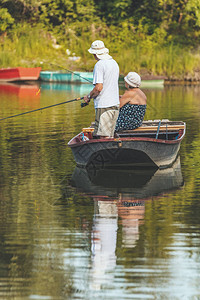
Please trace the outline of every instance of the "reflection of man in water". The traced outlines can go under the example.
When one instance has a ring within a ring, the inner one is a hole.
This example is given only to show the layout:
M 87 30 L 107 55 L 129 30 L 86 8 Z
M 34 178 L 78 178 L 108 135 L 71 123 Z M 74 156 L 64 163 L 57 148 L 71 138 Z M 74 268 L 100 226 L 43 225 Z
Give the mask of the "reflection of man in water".
M 117 207 L 115 203 L 108 201 L 95 201 L 95 205 L 96 211 L 94 215 L 93 231 L 91 240 L 92 246 L 93 261 L 92 272 L 92 281 L 91 279 L 93 289 L 101 289 L 101 285 L 113 279 L 113 273 L 108 271 L 115 269 L 116 264 L 116 255 L 115 255 L 117 235 L 118 224 L 118 218 Z

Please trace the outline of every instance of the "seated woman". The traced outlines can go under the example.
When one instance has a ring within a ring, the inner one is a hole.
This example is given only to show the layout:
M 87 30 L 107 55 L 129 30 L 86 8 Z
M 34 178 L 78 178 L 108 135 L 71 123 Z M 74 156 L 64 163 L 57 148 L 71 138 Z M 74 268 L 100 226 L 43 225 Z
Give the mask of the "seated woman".
M 142 124 L 146 110 L 146 103 L 147 99 L 145 94 L 140 90 L 141 79 L 139 75 L 135 72 L 129 72 L 127 76 L 124 77 L 125 82 L 125 86 L 127 89 L 124 94 L 120 97 L 120 110 L 115 129 L 117 133 L 118 132 L 124 130 L 131 130 L 137 128 Z

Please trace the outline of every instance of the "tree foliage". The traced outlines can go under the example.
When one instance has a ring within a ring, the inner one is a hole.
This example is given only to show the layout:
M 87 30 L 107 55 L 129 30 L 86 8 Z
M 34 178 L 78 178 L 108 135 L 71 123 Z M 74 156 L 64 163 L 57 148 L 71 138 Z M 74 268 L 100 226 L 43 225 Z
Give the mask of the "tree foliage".
M 87 58 L 86 45 L 90 44 L 94 39 L 104 39 L 107 45 L 112 53 L 119 53 L 126 48 L 139 49 L 137 45 L 142 48 L 144 53 L 149 53 L 162 47 L 173 45 L 186 46 L 190 48 L 197 48 L 200 43 L 200 0 L 103 0 L 1 0 L 0 5 L 0 34 L 5 33 L 16 36 L 16 32 L 26 24 L 33 27 L 38 25 L 50 34 L 50 38 L 56 35 L 56 41 L 75 52 L 77 48 L 80 55 L 86 60 Z
M 152 35 L 159 28 L 163 28 L 166 32 L 168 36 L 180 36 L 192 40 L 194 37 L 199 38 L 200 21 L 200 0 L 106 0 L 19 0 L 2 0 L 0 4 L 1 13 L 0 17 L 1 31 L 6 31 L 9 26 L 15 22 L 27 21 L 33 23 L 39 22 L 52 29 L 58 26 L 64 27 L 68 27 L 72 24 L 81 24 L 82 27 L 87 26 L 87 23 L 96 23 L 102 22 L 109 27 L 113 25 L 117 27 L 123 24 L 127 24 L 137 30 L 139 26 L 145 27 L 146 33 Z
M 0 8 L 0 32 L 5 32 L 14 22 L 14 18 L 12 18 L 12 17 L 6 8 Z

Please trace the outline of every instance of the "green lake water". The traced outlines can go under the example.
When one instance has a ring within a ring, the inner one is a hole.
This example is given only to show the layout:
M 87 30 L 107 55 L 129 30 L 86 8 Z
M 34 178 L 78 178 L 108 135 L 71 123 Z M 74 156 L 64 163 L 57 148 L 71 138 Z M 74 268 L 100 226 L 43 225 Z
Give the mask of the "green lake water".
M 182 142 L 178 158 L 173 167 L 168 169 L 155 171 L 147 170 L 107 170 L 87 173 L 84 169 L 77 169 L 71 150 L 67 145 L 68 141 L 84 127 L 88 127 L 94 119 L 94 109 L 92 103 L 83 109 L 78 101 L 6 120 L 0 122 L 0 299 L 6 300 L 51 299 L 55 300 L 72 299 L 143 299 L 200 299 L 200 120 L 200 86 L 168 86 L 170 87 L 144 89 L 148 99 L 147 110 L 145 120 L 164 119 L 185 121 L 187 125 L 186 136 Z M 42 84 L 40 93 L 38 93 L 39 86 L 17 86 L 0 84 L 0 118 L 25 112 L 72 99 L 87 94 L 93 87 L 88 84 L 76 85 Z

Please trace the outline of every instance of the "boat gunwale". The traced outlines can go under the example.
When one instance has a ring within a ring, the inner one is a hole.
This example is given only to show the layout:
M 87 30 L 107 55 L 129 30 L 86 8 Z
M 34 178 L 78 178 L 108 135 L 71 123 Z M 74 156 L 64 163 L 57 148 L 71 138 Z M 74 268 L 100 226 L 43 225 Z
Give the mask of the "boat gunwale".
M 114 142 L 119 143 L 124 141 L 125 142 L 133 141 L 144 142 L 150 142 L 164 144 L 177 144 L 181 142 L 185 135 L 186 128 L 184 127 L 183 131 L 179 138 L 175 140 L 166 140 L 153 138 L 137 137 L 112 138 L 106 139 L 91 139 L 86 141 L 74 142 L 72 141 L 74 140 L 82 134 L 82 132 L 81 132 L 74 137 L 68 142 L 68 146 L 71 148 L 81 146 L 87 144 L 99 143 L 110 142 Z

